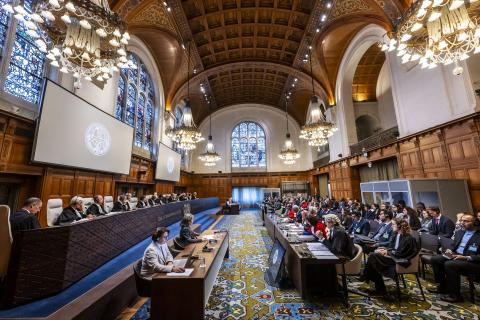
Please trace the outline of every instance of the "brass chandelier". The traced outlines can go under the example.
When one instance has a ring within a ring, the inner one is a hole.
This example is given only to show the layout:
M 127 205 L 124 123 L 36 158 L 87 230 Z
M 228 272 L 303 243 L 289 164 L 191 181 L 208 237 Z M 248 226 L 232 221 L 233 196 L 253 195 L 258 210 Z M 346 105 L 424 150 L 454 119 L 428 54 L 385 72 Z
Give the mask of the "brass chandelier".
M 312 89 L 312 96 L 310 100 L 309 108 L 310 112 L 310 116 L 307 120 L 307 123 L 302 127 L 301 131 L 300 138 L 308 140 L 308 145 L 320 148 L 322 146 L 328 144 L 328 138 L 334 134 L 337 129 L 334 123 L 327 121 L 325 116 L 320 107 L 319 99 L 315 94 L 313 75 L 313 70 L 311 54 L 312 56 L 312 47 L 310 46 L 310 51 L 309 58 L 311 75 Z
M 279 158 L 283 160 L 284 164 L 291 165 L 296 163 L 296 160 L 300 158 L 300 154 L 298 152 L 296 148 L 294 148 L 289 131 L 288 126 L 288 101 L 289 97 L 287 95 L 285 98 L 285 106 L 286 128 L 287 129 L 286 136 L 286 140 L 284 146 L 281 150 L 280 155 L 279 153 Z
M 192 113 L 190 105 L 189 92 L 190 53 L 190 41 L 188 47 L 187 86 L 187 97 L 185 100 L 185 105 L 183 108 L 183 113 L 180 125 L 172 128 L 167 129 L 166 135 L 178 144 L 178 148 L 189 151 L 190 150 L 194 150 L 199 142 L 204 140 L 200 132 L 194 122 Z
M 200 161 L 204 162 L 205 167 L 206 166 L 215 166 L 217 161 L 221 160 L 221 159 L 220 155 L 216 152 L 212 141 L 211 124 L 211 111 L 209 110 L 210 111 L 209 120 L 209 130 L 208 143 L 207 143 L 205 152 L 201 154 L 198 158 Z M 208 102 L 209 103 L 209 107 L 210 107 L 210 103 Z
M 439 64 L 448 65 L 454 63 L 455 67 L 452 72 L 457 75 L 462 73 L 463 68 L 459 66 L 458 62 L 469 58 L 470 54 L 480 52 L 480 29 L 478 22 L 480 11 L 480 3 L 475 0 L 419 0 L 412 5 L 396 26 L 392 39 L 388 40 L 381 44 L 382 51 L 392 51 L 397 50 L 397 56 L 401 57 L 403 63 L 418 61 L 422 68 L 434 68 Z
M 110 10 L 107 0 L 41 0 L 32 8 L 27 8 L 19 4 L 13 7 L 9 2 L 1 8 L 14 15 L 15 19 L 23 22 L 27 29 L 26 33 L 33 38 L 39 50 L 47 54 L 46 56 L 52 66 L 58 68 L 64 73 L 71 73 L 75 79 L 75 87 L 79 89 L 82 80 L 103 82 L 111 77 L 113 73 L 121 68 L 136 68 L 133 62 L 127 58 L 126 46 L 130 37 L 123 22 L 118 15 Z

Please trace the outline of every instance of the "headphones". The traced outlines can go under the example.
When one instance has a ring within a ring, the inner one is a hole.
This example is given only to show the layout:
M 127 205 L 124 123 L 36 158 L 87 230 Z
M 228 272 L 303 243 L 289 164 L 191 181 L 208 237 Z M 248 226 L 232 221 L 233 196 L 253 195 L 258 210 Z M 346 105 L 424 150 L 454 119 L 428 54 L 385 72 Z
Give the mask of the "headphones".
M 168 229 L 165 227 L 159 227 L 153 232 L 152 237 L 152 241 L 157 242 L 163 234 L 168 233 L 170 233 L 169 229 Z
M 480 227 L 480 219 L 475 217 L 474 221 L 473 222 L 473 226 L 476 227 Z

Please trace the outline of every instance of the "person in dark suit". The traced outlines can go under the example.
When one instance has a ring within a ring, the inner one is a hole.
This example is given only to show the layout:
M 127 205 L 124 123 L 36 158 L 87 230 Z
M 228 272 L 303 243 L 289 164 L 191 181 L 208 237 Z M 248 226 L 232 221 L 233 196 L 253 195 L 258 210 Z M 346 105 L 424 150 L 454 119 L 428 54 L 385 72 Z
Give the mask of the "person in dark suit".
M 125 212 L 126 211 L 131 211 L 132 209 L 131 204 L 130 204 L 132 201 L 132 194 L 130 193 L 126 193 L 125 196 L 125 200 L 124 204 L 126 208 Z
M 146 197 L 142 195 L 143 196 L 140 196 L 139 200 L 138 200 L 136 208 L 144 208 L 148 207 L 148 204 L 146 200 Z
M 340 220 L 337 215 L 333 214 L 328 214 L 323 217 L 327 227 L 329 231 L 326 234 L 326 238 L 322 238 L 322 233 L 317 233 L 320 240 L 333 254 L 347 258 L 350 260 L 355 256 L 356 250 L 352 240 L 345 230 L 340 224 Z
M 192 200 L 198 199 L 197 198 L 197 193 L 195 192 L 193 192 L 192 196 Z
M 393 219 L 392 224 L 394 235 L 389 244 L 388 248 L 379 248 L 373 253 L 369 255 L 363 274 L 360 279 L 362 281 L 373 281 L 375 284 L 375 289 L 376 293 L 382 295 L 386 294 L 386 289 L 382 275 L 386 274 L 388 277 L 393 277 L 396 264 L 407 267 L 411 264 L 410 260 L 418 254 L 420 248 L 415 238 L 410 235 L 410 227 L 407 221 L 400 219 Z
M 362 213 L 359 211 L 353 211 L 353 217 L 354 219 L 349 231 L 350 234 L 360 234 L 365 236 L 369 236 L 368 235 L 370 231 L 370 225 L 367 219 L 362 218 Z
M 42 204 L 41 199 L 34 197 L 26 199 L 21 209 L 18 210 L 10 216 L 10 223 L 12 234 L 13 234 L 19 231 L 41 228 L 40 224 L 36 215 L 41 210 Z
M 451 219 L 446 216 L 442 215 L 438 207 L 428 207 L 427 212 L 432 216 L 432 221 L 429 227 L 429 234 L 443 236 L 448 238 L 452 238 L 455 228 L 455 223 Z
M 111 211 L 114 212 L 120 212 L 129 211 L 126 204 L 125 205 L 126 199 L 127 198 L 123 195 L 119 195 L 121 196 L 118 196 L 118 200 L 115 202 Z
M 94 203 L 89 206 L 87 210 L 87 215 L 92 214 L 90 215 L 97 216 L 101 216 L 106 214 L 106 212 L 103 206 L 104 204 L 104 200 L 102 195 L 97 195 L 92 199 L 94 199 Z
M 373 252 L 376 248 L 383 247 L 388 247 L 389 243 L 390 243 L 393 232 L 392 224 L 393 214 L 392 212 L 387 210 L 381 209 L 379 214 L 379 218 L 381 223 L 378 229 L 375 234 L 371 235 L 370 238 L 375 242 L 369 242 L 363 241 L 359 238 L 354 241 L 362 246 L 364 252 L 368 253 Z
M 181 245 L 184 246 L 189 245 L 187 244 L 192 243 L 203 242 L 201 241 L 203 240 L 198 238 L 199 234 L 195 232 L 191 229 L 191 225 L 193 224 L 193 220 L 194 218 L 192 214 L 186 213 L 188 214 L 185 214 L 180 223 L 180 231 L 179 238 L 178 238 Z
M 434 255 L 431 259 L 432 266 L 434 273 L 435 282 L 439 284 L 436 290 L 428 290 L 434 293 L 448 294 L 440 298 L 441 300 L 454 303 L 463 301 L 460 291 L 461 282 L 460 275 L 471 276 L 476 276 L 480 274 L 480 231 L 478 230 L 480 223 L 475 221 L 473 214 L 467 213 L 462 216 L 461 223 L 464 228 L 456 232 L 454 239 L 453 250 L 447 250 L 445 254 Z
M 148 199 L 148 202 L 149 206 L 154 206 L 158 204 L 157 201 L 158 197 L 156 195 L 152 195 L 152 197 Z
M 93 218 L 93 215 L 88 215 L 88 216 L 84 214 L 84 202 L 83 198 L 78 196 L 74 196 L 71 200 L 69 206 L 63 209 L 62 213 L 59 216 L 56 224 L 59 225 L 66 224 L 86 218 Z
M 413 209 L 409 207 L 404 207 L 403 211 L 404 217 L 409 223 L 411 230 L 419 230 L 421 227 L 421 223 L 416 211 Z

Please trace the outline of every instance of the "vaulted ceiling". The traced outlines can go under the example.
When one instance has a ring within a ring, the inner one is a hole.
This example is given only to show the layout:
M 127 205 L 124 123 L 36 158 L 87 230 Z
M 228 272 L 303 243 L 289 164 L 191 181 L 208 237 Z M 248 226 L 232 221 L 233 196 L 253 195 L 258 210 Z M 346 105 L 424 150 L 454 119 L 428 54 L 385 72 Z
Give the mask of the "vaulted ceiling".
M 191 73 L 190 92 L 194 117 L 197 123 L 217 109 L 240 103 L 257 103 L 283 108 L 285 94 L 291 92 L 291 106 L 288 111 L 300 125 L 305 121 L 309 98 L 312 92 L 309 59 L 304 58 L 312 51 L 312 65 L 315 90 L 331 103 L 335 101 L 335 81 L 343 53 L 356 33 L 365 26 L 372 23 L 382 26 L 387 30 L 391 29 L 392 23 L 408 5 L 409 0 L 168 0 L 114 0 L 109 2 L 113 10 L 120 14 L 127 24 L 130 32 L 140 38 L 149 48 L 156 61 L 162 79 L 167 109 L 173 108 L 186 95 L 187 55 L 183 48 L 191 39 L 191 72 L 195 68 L 195 74 Z M 379 52 L 371 52 L 364 58 L 366 66 L 373 59 L 376 65 L 358 72 L 358 77 L 365 88 L 371 88 L 375 77 L 367 75 L 383 64 Z M 204 88 L 211 103 L 207 103 L 200 86 Z

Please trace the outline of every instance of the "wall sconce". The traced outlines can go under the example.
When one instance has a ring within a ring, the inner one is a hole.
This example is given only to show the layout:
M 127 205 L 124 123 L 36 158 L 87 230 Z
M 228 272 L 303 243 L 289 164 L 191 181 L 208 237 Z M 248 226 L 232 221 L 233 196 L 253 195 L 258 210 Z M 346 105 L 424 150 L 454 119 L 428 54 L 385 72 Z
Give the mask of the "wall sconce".
M 371 168 L 372 167 L 372 163 L 370 160 L 367 165 L 368 165 L 368 168 Z

